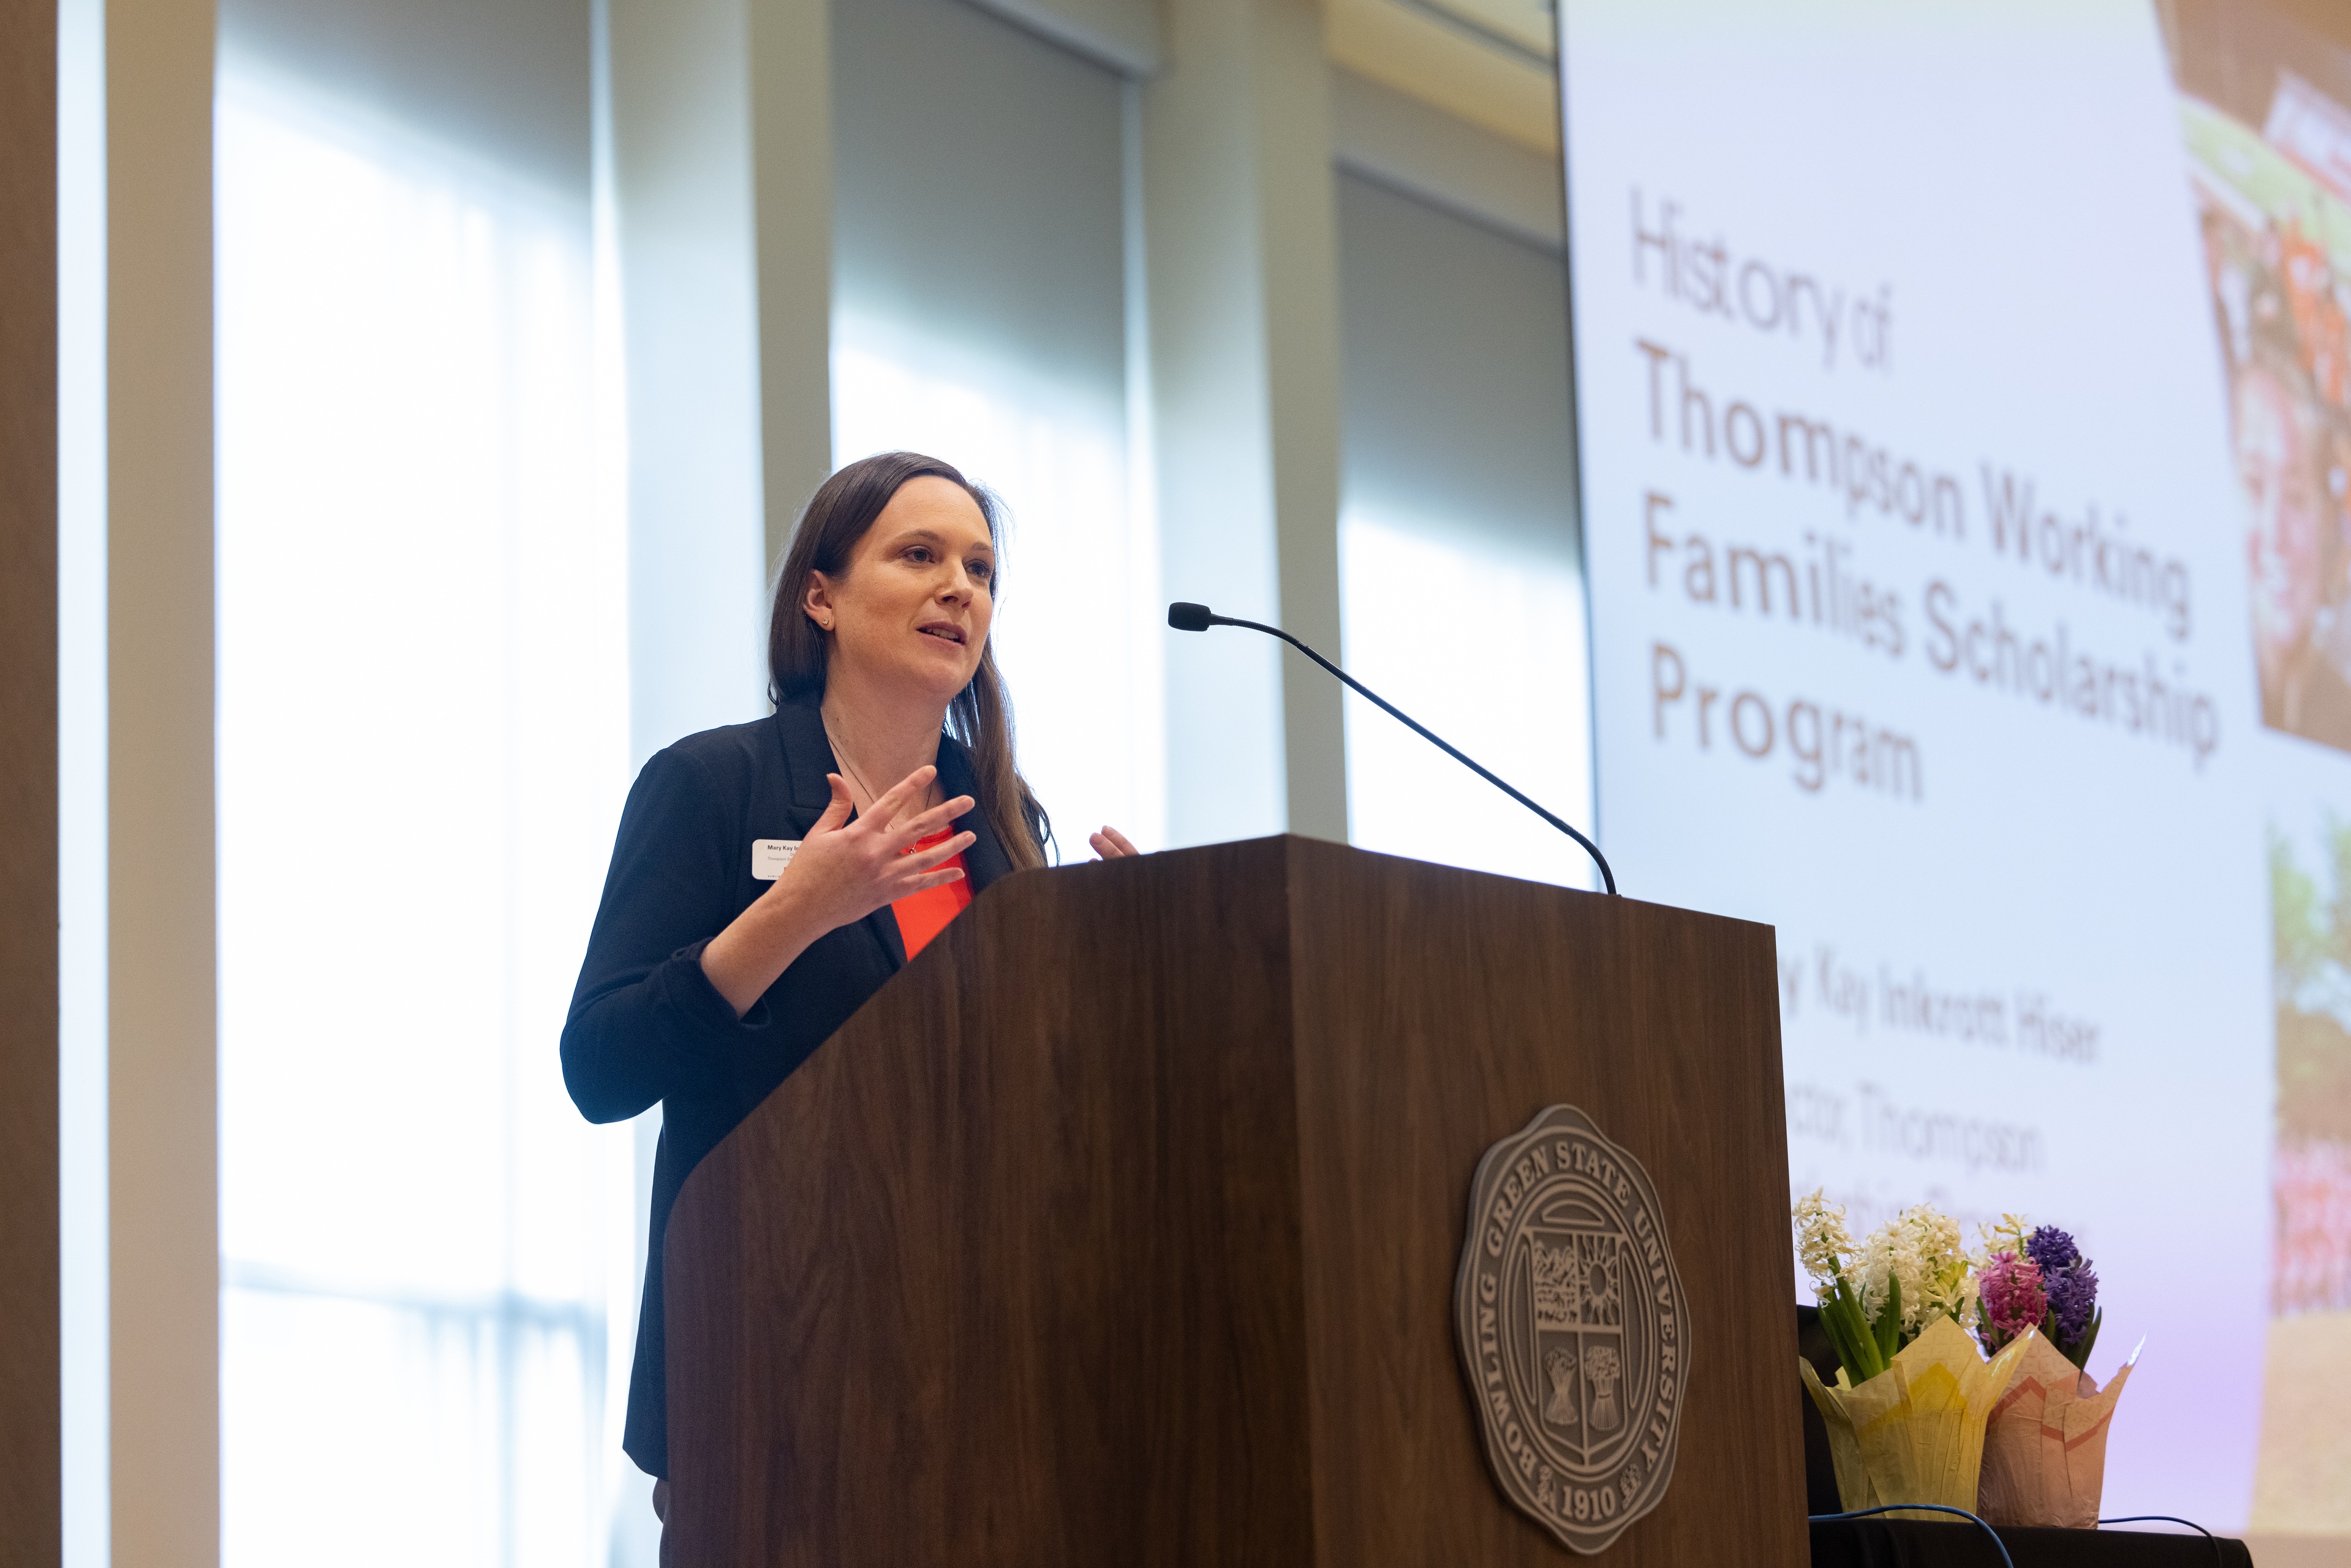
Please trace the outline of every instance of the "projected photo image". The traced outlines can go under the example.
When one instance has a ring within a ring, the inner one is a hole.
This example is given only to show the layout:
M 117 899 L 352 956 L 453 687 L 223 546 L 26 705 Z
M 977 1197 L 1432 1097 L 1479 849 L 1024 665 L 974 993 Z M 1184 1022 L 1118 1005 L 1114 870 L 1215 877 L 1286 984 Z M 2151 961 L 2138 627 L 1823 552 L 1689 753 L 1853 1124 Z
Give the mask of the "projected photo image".
M 2232 451 L 2246 505 L 2246 545 L 2262 721 L 2269 727 L 2351 752 L 2351 58 L 2254 5 L 2220 3 L 2167 8 L 2212 305 L 2229 383 Z
M 2265 727 L 2351 752 L 2351 53 L 2251 0 L 2169 0 L 2158 5 L 2171 55 L 2229 403 L 2231 454 L 2242 495 L 2250 615 Z M 2319 1534 L 2351 1529 L 2351 1500 L 2341 1486 L 2351 1449 L 2334 1392 L 2351 1383 L 2351 824 L 2320 809 L 2269 826 L 2276 1091 L 2272 1166 L 2271 1324 L 2252 1522 L 2258 1528 Z
M 2254 1518 L 2273 1527 L 2318 1532 L 2351 1526 L 2351 1499 L 2344 1498 L 2339 1479 L 2351 1454 L 2334 1394 L 2351 1379 L 2351 824 L 2324 812 L 2307 833 L 2294 835 L 2272 822 L 2269 847 L 2276 1007 L 2277 1111 L 2273 1160 L 2275 1222 L 2272 1281 L 2273 1321 Z
M 2271 872 L 2277 972 L 2279 1098 L 2276 1149 L 2278 1238 L 2273 1261 L 2273 1301 L 2280 1314 L 2351 1312 L 2351 1028 L 2345 1017 L 2351 996 L 2351 823 L 2329 821 L 2312 856 L 2272 829 Z M 2324 871 L 2311 862 L 2322 855 Z

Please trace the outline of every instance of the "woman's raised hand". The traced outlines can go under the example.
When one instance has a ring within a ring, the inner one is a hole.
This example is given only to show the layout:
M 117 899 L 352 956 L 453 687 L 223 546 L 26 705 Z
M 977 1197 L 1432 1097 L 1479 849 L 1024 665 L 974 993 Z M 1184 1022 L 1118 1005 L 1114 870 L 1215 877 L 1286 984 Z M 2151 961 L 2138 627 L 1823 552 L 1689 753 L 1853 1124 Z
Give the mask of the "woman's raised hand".
M 1095 851 L 1099 859 L 1105 860 L 1137 856 L 1141 853 L 1125 836 L 1113 827 L 1106 825 L 1090 836 L 1089 843 Z
M 801 903 L 812 917 L 825 919 L 824 932 L 853 923 L 902 897 L 962 878 L 962 870 L 942 864 L 975 842 L 975 835 L 967 831 L 926 850 L 910 852 L 916 841 L 938 832 L 975 807 L 973 797 L 957 796 L 926 810 L 914 810 L 926 796 L 937 768 L 925 765 L 873 800 L 872 809 L 851 819 L 853 803 L 847 785 L 838 774 L 827 776 L 833 798 L 767 895 Z
M 908 894 L 956 881 L 964 873 L 942 863 L 973 844 L 975 834 L 963 831 L 923 851 L 913 850 L 918 841 L 942 831 L 976 805 L 971 796 L 956 796 L 925 810 L 914 810 L 925 798 L 937 769 L 927 765 L 911 774 L 852 820 L 853 800 L 842 778 L 829 774 L 831 801 L 768 891 L 703 948 L 703 972 L 740 1018 L 798 956 L 828 932 L 853 923 Z

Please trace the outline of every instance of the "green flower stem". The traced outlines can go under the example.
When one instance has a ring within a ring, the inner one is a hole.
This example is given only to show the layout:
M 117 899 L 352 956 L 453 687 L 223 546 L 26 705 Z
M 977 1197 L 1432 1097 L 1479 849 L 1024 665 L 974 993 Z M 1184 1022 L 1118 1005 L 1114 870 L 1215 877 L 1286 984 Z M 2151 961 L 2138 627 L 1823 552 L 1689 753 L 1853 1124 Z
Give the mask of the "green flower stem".
M 2075 1346 L 2065 1348 L 2067 1355 L 2080 1370 L 2086 1371 L 2087 1363 L 2097 1338 L 2103 1321 L 2103 1308 L 2094 1309 L 2092 1320 Z
M 1820 1320 L 1852 1384 L 1857 1385 L 1886 1370 L 1886 1361 L 1864 1316 L 1861 1307 L 1850 1286 L 1840 1275 L 1834 1280 L 1832 1291 L 1819 1301 Z
M 2045 1312 L 2040 1327 L 2043 1337 L 2079 1369 L 2085 1372 L 2103 1322 L 2103 1308 L 2094 1309 L 2093 1317 L 2078 1340 L 2069 1343 L 2059 1337 L 2054 1312 Z
M 1899 1279 L 1888 1273 L 1886 1299 L 1875 1322 L 1875 1342 L 1881 1365 L 1890 1362 L 1900 1347 L 1900 1333 L 1903 1318 Z

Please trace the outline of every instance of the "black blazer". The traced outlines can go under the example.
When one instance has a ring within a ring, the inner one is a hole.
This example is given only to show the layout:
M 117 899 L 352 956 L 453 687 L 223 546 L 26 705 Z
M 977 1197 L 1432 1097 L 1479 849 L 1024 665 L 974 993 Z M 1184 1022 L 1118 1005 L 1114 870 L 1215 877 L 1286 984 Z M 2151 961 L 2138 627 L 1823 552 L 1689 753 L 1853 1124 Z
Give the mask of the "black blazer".
M 653 1182 L 648 1260 L 622 1447 L 651 1475 L 667 1475 L 662 1253 L 667 1219 L 681 1184 L 696 1164 L 907 961 L 893 913 L 888 908 L 826 935 L 800 955 L 741 1020 L 701 971 L 701 948 L 769 886 L 751 875 L 754 840 L 801 840 L 831 801 L 827 773 L 839 772 L 814 700 L 787 702 L 770 718 L 692 735 L 651 758 L 632 789 L 560 1046 L 566 1085 L 582 1113 L 597 1124 L 627 1119 L 661 1102 L 664 1114 Z M 984 814 L 976 809 L 956 825 L 977 835 L 963 859 L 975 894 L 1012 868 Z M 937 760 L 945 795 L 978 794 L 966 748 L 943 735 Z

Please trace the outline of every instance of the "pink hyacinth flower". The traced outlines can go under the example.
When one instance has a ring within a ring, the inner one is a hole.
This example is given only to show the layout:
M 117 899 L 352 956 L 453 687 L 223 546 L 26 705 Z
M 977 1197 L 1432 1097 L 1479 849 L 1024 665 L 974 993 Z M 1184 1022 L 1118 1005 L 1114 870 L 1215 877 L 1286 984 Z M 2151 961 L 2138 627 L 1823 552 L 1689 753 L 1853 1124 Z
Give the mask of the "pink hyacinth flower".
M 1978 1276 L 1987 1343 L 1995 1347 L 2041 1324 L 2046 1310 L 2046 1298 L 2039 1265 L 2008 1249 L 1993 1253 Z

